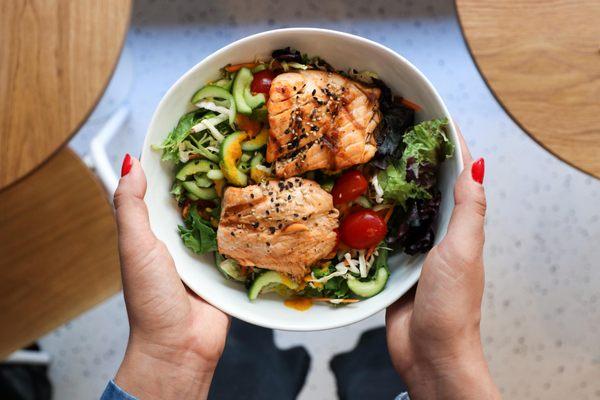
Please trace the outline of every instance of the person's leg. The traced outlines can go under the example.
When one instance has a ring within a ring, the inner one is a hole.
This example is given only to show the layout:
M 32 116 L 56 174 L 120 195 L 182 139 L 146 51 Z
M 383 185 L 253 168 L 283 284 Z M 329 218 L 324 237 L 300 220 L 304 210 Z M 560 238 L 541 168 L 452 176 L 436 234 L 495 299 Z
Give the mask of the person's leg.
M 402 392 L 408 390 L 392 366 L 387 349 L 385 328 L 378 328 L 363 333 L 356 348 L 349 352 L 337 355 L 332 359 L 330 366 L 336 378 L 337 391 L 340 400 L 377 399 L 393 399 Z
M 233 318 L 223 355 L 217 367 L 209 393 L 209 399 L 227 400 L 240 399 L 250 400 L 257 399 L 295 399 L 304 384 L 310 363 L 310 358 L 306 350 L 302 347 L 296 347 L 285 351 L 277 349 L 273 341 L 273 331 L 248 324 Z

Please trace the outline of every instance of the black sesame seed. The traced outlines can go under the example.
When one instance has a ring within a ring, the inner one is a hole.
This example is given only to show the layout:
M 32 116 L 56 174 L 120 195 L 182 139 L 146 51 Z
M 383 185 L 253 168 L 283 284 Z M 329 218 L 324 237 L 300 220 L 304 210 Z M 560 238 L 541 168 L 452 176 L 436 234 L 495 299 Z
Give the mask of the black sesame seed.
M 231 236 L 235 237 L 235 233 L 232 231 L 230 232 Z
M 295 213 L 292 215 L 296 218 L 299 217 L 299 214 Z
M 312 93 L 313 97 L 316 93 L 316 89 L 313 89 Z
M 253 193 L 250 194 L 250 195 L 253 200 L 254 198 L 255 197 Z
M 271 246 L 270 242 L 266 242 L 266 244 L 269 248 L 270 244 Z
M 270 227 L 269 230 L 271 234 L 274 234 L 276 230 L 275 227 Z
M 287 199 L 290 200 L 291 200 L 291 195 L 288 195 Z
M 259 222 L 253 222 L 252 225 L 253 228 L 257 228 L 259 226 Z

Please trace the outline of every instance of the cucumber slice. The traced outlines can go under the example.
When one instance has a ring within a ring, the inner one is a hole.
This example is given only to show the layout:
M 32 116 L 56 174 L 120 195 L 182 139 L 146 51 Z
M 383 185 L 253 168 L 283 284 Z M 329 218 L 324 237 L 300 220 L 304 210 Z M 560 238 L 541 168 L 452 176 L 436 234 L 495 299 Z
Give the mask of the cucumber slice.
M 257 183 L 268 180 L 271 176 L 268 169 L 262 165 L 263 157 L 262 153 L 257 153 L 252 159 L 250 163 L 250 175 L 252 179 Z
M 252 283 L 249 289 L 248 296 L 250 300 L 255 300 L 263 289 L 268 285 L 273 284 L 282 284 L 295 291 L 298 287 L 297 283 L 282 275 L 275 271 L 268 271 L 259 275 Z
M 225 88 L 214 85 L 207 85 L 200 89 L 192 96 L 191 103 L 195 104 L 202 100 L 206 98 L 218 98 L 228 100 L 229 106 L 231 112 L 229 116 L 229 122 L 231 126 L 234 123 L 236 111 L 236 103 L 234 100 L 234 96 L 227 90 Z
M 243 132 L 235 132 L 225 137 L 221 144 L 220 153 L 220 167 L 226 180 L 232 184 L 238 186 L 247 186 L 248 176 L 238 168 L 237 164 L 242 155 L 241 142 L 248 136 Z
M 245 162 L 240 162 L 240 164 L 238 164 L 238 169 L 244 173 L 248 173 L 246 172 L 250 171 L 250 162 L 248 161 L 243 161 Z
M 269 129 L 263 129 L 259 132 L 257 136 L 252 139 L 246 141 L 242 143 L 242 150 L 247 151 L 254 151 L 258 150 L 266 145 L 268 137 Z
M 207 172 L 207 178 L 208 178 L 212 180 L 219 180 L 224 179 L 224 176 L 221 170 L 220 169 L 218 170 L 211 170 Z
M 246 68 L 242 68 L 236 75 L 233 83 L 232 90 L 233 96 L 236 106 L 238 112 L 248 115 L 252 113 L 252 108 L 246 103 L 244 95 L 245 88 L 251 84 L 252 77 L 252 73 Z M 249 72 L 250 78 L 247 77 Z M 243 73 L 242 71 L 247 71 Z
M 200 175 L 196 175 L 195 178 L 195 183 L 201 188 L 207 188 L 213 185 L 213 182 L 204 174 Z
M 249 154 L 245 153 L 241 155 L 240 161 L 243 162 L 247 162 L 251 160 L 252 156 Z M 243 146 L 242 149 L 243 151 Z
M 176 179 L 183 181 L 189 176 L 193 174 L 208 172 L 211 168 L 211 162 L 203 159 L 195 160 L 187 163 L 180 169 L 176 175 Z
M 244 275 L 242 275 L 241 270 L 238 264 L 235 260 L 231 259 L 226 259 L 217 264 L 218 268 L 225 278 L 230 279 L 241 282 L 244 282 L 246 279 Z
M 216 199 L 217 195 L 216 191 L 213 187 L 209 188 L 201 188 L 194 182 L 188 181 L 181 184 L 188 192 L 196 198 L 195 201 L 200 199 L 205 200 L 209 200 Z M 190 199 L 194 200 L 191 196 Z
M 220 87 L 221 87 L 229 92 L 231 89 L 233 82 L 231 79 L 227 79 L 223 78 L 213 83 L 213 85 Z
M 258 65 L 252 69 L 252 73 L 256 73 L 264 70 L 267 69 L 267 64 L 260 64 Z
M 363 282 L 352 276 L 350 276 L 347 282 L 350 290 L 357 295 L 364 298 L 372 297 L 382 291 L 389 277 L 389 274 L 386 268 L 380 267 L 376 272 L 374 278 L 369 281 Z
M 193 194 L 189 192 L 186 192 L 186 196 L 189 200 L 196 201 L 200 200 L 199 197 L 198 197 Z
M 266 103 L 266 98 L 264 94 L 262 93 L 258 93 L 253 95 L 250 90 L 250 86 L 249 86 L 245 88 L 244 93 L 244 98 L 247 104 L 253 109 L 259 108 L 260 107 Z
M 253 95 L 249 89 L 253 79 L 253 73 L 246 67 L 240 69 L 237 73 L 233 83 L 233 97 L 236 103 L 237 109 L 240 113 L 248 115 L 252 114 L 252 109 L 262 106 L 266 101 L 264 94 L 260 93 Z

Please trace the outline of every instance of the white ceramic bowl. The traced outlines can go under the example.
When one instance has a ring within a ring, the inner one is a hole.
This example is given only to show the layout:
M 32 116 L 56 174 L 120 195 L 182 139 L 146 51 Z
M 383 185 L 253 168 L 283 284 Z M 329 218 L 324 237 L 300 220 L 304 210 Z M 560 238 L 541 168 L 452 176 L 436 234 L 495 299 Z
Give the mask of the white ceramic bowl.
M 272 50 L 290 46 L 310 55 L 320 55 L 337 69 L 374 70 L 393 91 L 421 105 L 423 109 L 417 115 L 418 121 L 450 116 L 442 100 L 425 76 L 403 57 L 382 45 L 360 37 L 335 31 L 309 28 L 292 28 L 265 32 L 241 39 L 223 48 L 201 61 L 181 77 L 164 96 L 154 114 L 147 133 L 141 159 L 148 181 L 146 198 L 153 232 L 166 244 L 172 255 L 182 280 L 196 293 L 210 303 L 232 316 L 257 325 L 277 329 L 300 331 L 322 330 L 347 325 L 366 318 L 387 307 L 409 290 L 419 278 L 424 256 L 410 257 L 398 254 L 389 260 L 391 275 L 385 289 L 375 297 L 350 305 L 336 308 L 325 304 L 318 304 L 303 312 L 284 307 L 282 298 L 266 296 L 250 303 L 243 286 L 224 279 L 215 266 L 213 255 L 197 256 L 185 248 L 177 232 L 177 225 L 182 223 L 178 208 L 169 193 L 173 178 L 172 165 L 161 163 L 159 152 L 151 150 L 151 144 L 160 144 L 187 109 L 192 94 L 207 82 L 218 77 L 219 69 L 226 64 L 246 62 L 257 57 L 269 57 Z M 442 165 L 439 186 L 442 193 L 442 201 L 436 229 L 436 240 L 440 240 L 445 234 L 453 206 L 453 184 L 463 166 L 460 149 L 457 144 L 455 156 Z M 452 141 L 458 143 L 455 128 L 451 122 L 448 131 Z

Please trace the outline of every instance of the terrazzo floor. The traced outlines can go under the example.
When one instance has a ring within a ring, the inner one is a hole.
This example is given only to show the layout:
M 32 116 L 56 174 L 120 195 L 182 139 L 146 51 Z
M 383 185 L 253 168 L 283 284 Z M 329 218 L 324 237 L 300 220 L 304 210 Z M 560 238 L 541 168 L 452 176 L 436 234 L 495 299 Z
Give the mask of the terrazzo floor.
M 546 152 L 517 127 L 496 102 L 474 66 L 463 41 L 452 1 L 439 0 L 413 1 L 284 1 L 228 0 L 216 2 L 164 1 L 135 1 L 131 28 L 117 73 L 97 110 L 70 145 L 83 156 L 87 153 L 90 139 L 118 104 L 127 104 L 132 112 L 125 132 L 113 141 L 111 157 L 117 167 L 125 151 L 138 155 L 153 110 L 164 93 L 182 73 L 213 51 L 245 35 L 280 27 L 305 26 L 328 28 L 349 32 L 380 42 L 402 54 L 426 74 L 439 91 L 462 130 L 474 155 L 486 157 L 486 189 L 489 203 L 486 233 L 486 288 L 482 326 L 485 349 L 494 378 L 507 399 L 600 399 L 600 182 L 576 170 Z M 118 295 L 41 339 L 41 346 L 54 358 L 49 372 L 55 387 L 55 399 L 97 399 L 108 379 L 112 378 L 124 351 L 128 330 L 122 295 Z M 299 399 L 336 399 L 334 382 L 327 363 L 333 354 L 351 349 L 364 329 L 384 324 L 382 313 L 349 327 L 318 333 L 276 332 L 276 345 L 285 348 L 298 344 L 306 346 L 314 359 L 308 379 Z

